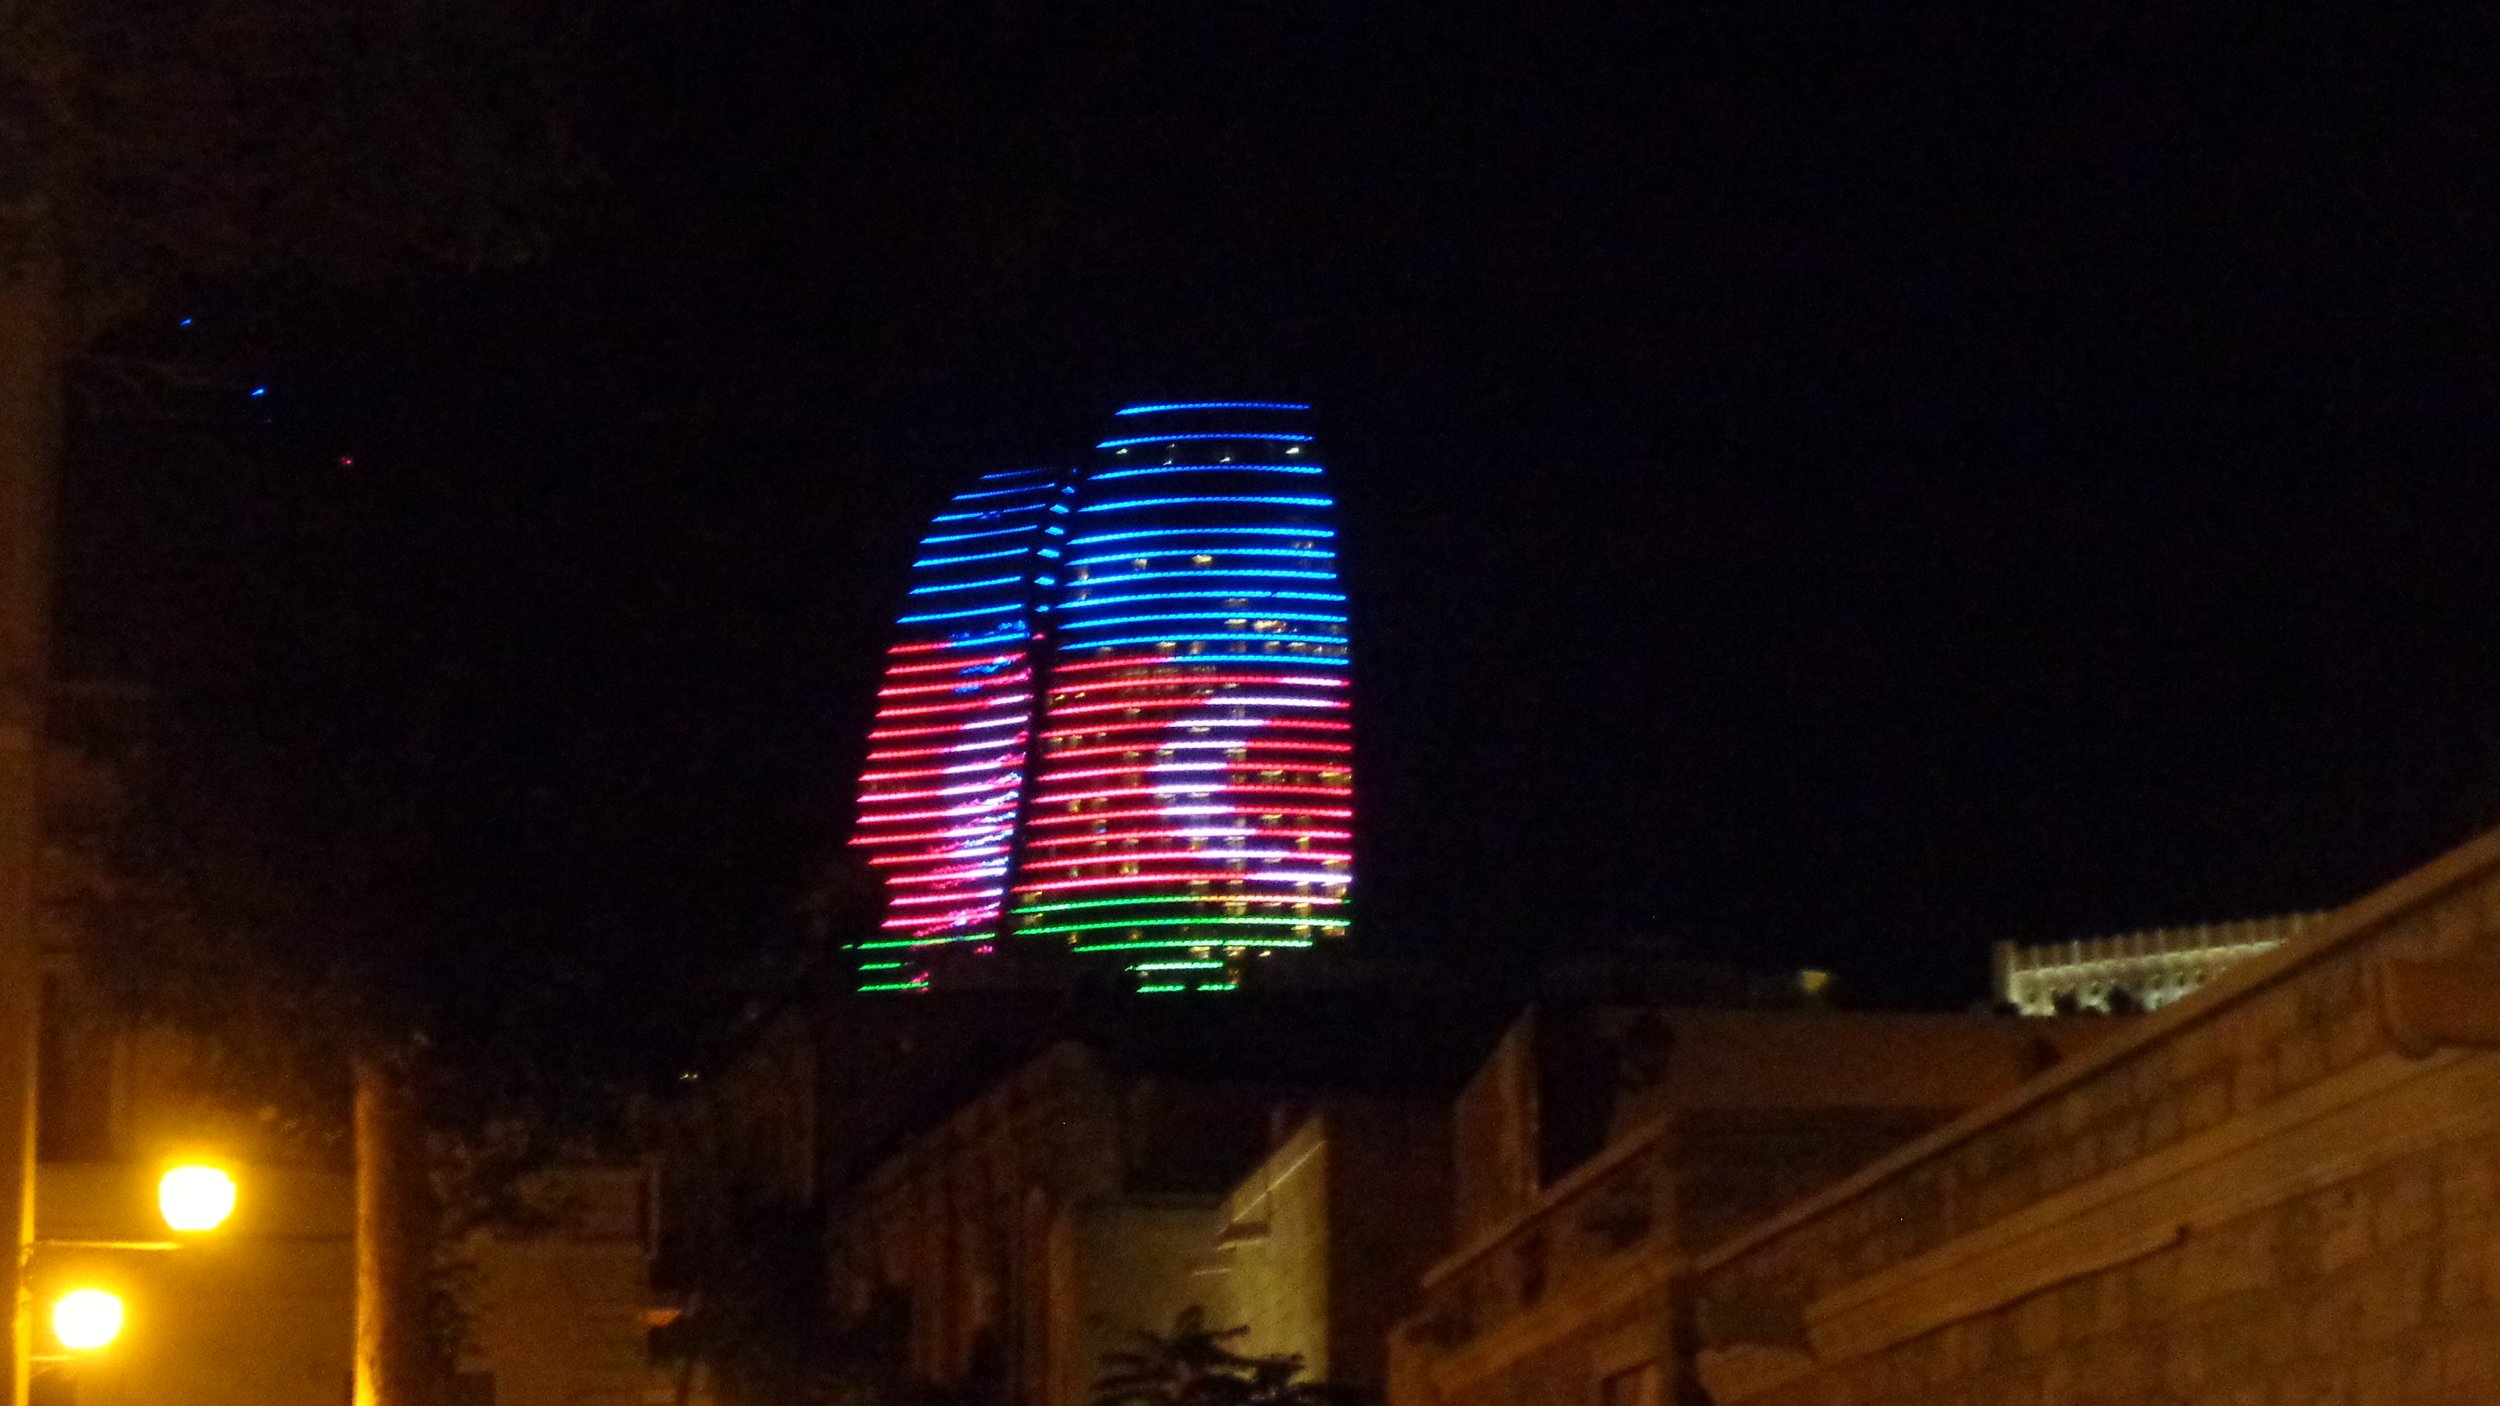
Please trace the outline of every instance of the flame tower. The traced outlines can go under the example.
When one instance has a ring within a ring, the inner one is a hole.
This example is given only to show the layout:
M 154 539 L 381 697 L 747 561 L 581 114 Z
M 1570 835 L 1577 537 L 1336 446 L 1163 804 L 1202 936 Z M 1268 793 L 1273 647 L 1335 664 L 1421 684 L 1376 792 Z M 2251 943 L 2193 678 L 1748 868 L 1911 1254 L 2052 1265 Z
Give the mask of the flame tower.
M 1075 493 L 1050 621 L 1051 660 L 1039 724 L 1039 751 L 1013 878 L 1012 941 L 1062 943 L 1081 958 L 1122 963 L 1143 992 L 1220 991 L 1240 984 L 1253 962 L 1346 936 L 1351 865 L 1352 790 L 1347 612 L 1335 555 L 1334 507 L 1302 405 L 1265 402 L 1193 402 L 1129 406 Z
M 1050 566 L 1073 489 L 1056 469 L 987 474 L 936 517 L 916 559 L 897 641 L 889 651 L 860 787 L 859 818 L 852 842 L 884 879 L 887 906 L 879 935 L 859 945 L 862 990 L 925 990 L 938 966 L 955 954 L 975 956 L 994 949 L 1022 797 L 1035 696 L 1033 654 L 1046 594 L 1056 583 Z

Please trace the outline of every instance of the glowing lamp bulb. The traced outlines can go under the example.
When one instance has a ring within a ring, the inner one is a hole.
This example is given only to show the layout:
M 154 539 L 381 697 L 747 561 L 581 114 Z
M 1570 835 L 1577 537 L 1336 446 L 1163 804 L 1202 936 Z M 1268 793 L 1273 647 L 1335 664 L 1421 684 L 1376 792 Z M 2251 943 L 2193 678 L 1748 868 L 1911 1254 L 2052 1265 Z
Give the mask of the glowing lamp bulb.
M 54 1334 L 64 1348 L 74 1351 L 92 1351 L 106 1346 L 118 1336 L 123 1325 L 124 1305 L 118 1296 L 100 1289 L 84 1288 L 65 1294 L 54 1306 L 51 1319 Z
M 219 1168 L 202 1165 L 184 1165 L 167 1170 L 159 1184 L 159 1209 L 166 1223 L 177 1232 L 203 1232 L 215 1229 L 227 1220 L 235 1208 L 238 1193 L 231 1175 Z

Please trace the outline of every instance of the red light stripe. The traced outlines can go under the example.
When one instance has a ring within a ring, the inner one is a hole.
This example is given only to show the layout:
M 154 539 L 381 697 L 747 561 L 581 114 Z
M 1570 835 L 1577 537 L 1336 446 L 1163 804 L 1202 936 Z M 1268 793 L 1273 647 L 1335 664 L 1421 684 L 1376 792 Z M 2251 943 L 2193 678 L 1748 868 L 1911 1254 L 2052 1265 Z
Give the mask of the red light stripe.
M 1308 883 L 1331 886 L 1349 884 L 1352 876 L 1300 871 L 1271 872 L 1198 869 L 1093 878 L 1050 880 L 1035 884 L 1017 886 L 1016 893 L 1035 895 L 1114 887 L 1134 887 L 1151 885 L 1226 882 L 1259 883 Z M 1234 896 L 1227 894 L 1179 893 L 1174 898 L 1226 900 Z M 1322 896 L 1313 896 L 1305 901 L 1318 901 Z
M 1090 723 L 1040 733 L 1042 740 L 1089 737 L 1122 732 L 1151 731 L 1158 733 L 1172 733 L 1182 729 L 1254 729 L 1261 733 L 1285 730 L 1351 732 L 1350 723 L 1319 719 L 1277 718 L 1273 719 L 1217 719 L 1178 721 L 1168 719 L 1127 723 Z
M 924 695 L 982 689 L 991 687 L 1029 683 L 1032 677 L 1030 670 L 1007 674 L 925 684 L 901 685 L 881 689 L 876 696 L 881 698 Z
M 908 836 L 859 836 L 851 841 L 856 846 L 905 846 L 922 841 L 964 841 L 968 843 L 981 843 L 985 846 L 1004 846 L 1008 841 L 1008 824 L 1003 821 L 980 821 L 978 830 L 968 836 L 959 825 L 951 831 L 916 831 Z
M 994 724 L 978 722 L 956 722 L 923 726 L 874 729 L 869 734 L 870 740 L 875 741 L 914 737 L 958 735 L 985 739 L 994 734 Z M 998 721 L 1022 722 L 1021 718 L 1006 718 Z M 1020 737 L 1024 735 L 1020 729 L 1015 735 Z
M 1273 784 L 1242 784 L 1219 781 L 1203 783 L 1176 781 L 1162 787 L 1121 788 L 1035 797 L 1035 805 L 1061 804 L 1073 801 L 1127 796 L 1245 794 L 1351 796 L 1351 787 L 1328 787 Z
M 1052 696 L 1098 690 L 1129 689 L 1166 687 L 1178 689 L 1235 685 L 1296 686 L 1343 688 L 1349 685 L 1343 677 L 1314 675 L 1197 675 L 1193 676 L 1168 676 L 1102 681 L 1091 680 L 1053 686 L 1049 691 Z
M 1307 742 L 1252 737 L 1235 740 L 1195 740 L 1179 742 L 1109 744 L 1090 747 L 1052 749 L 1047 755 L 1052 762 L 1107 755 L 1181 751 L 1287 750 L 1335 755 L 1349 754 L 1354 750 L 1350 744 Z
M 860 779 L 863 784 L 878 781 L 916 779 L 934 776 L 953 775 L 967 775 L 975 772 L 1012 767 L 1021 763 L 1021 758 L 1002 757 L 944 767 L 931 767 L 897 770 L 864 772 Z
M 1027 822 L 1031 826 L 1052 826 L 1127 819 L 1150 819 L 1169 822 L 1182 812 L 1182 808 L 1148 809 L 1094 811 L 1063 815 L 1032 815 Z M 1352 809 L 1283 805 L 1263 805 L 1255 808 L 1258 814 L 1275 814 L 1296 819 L 1352 819 Z M 1206 814 L 1234 817 L 1244 808 L 1235 806 L 1206 807 Z M 1117 834 L 1150 832 L 1111 832 Z
M 1352 832 L 1341 830 L 1296 829 L 1266 829 L 1244 826 L 1209 835 L 1192 833 L 1186 829 L 1170 830 L 1125 830 L 1101 834 L 1035 839 L 1028 842 L 1031 849 L 1114 842 L 1126 840 L 1173 840 L 1203 838 L 1350 840 Z M 1105 858 L 1117 858 L 1120 852 L 1111 850 Z
M 1054 770 L 1041 779 L 1044 784 L 1076 780 L 1120 776 L 1157 777 L 1184 784 L 1196 777 L 1210 777 L 1218 773 L 1258 772 L 1266 770 L 1316 772 L 1345 771 L 1344 764 L 1317 761 L 1263 765 L 1255 761 L 1225 759 L 1205 762 L 1147 761 L 1106 767 Z
M 884 677 L 890 678 L 960 671 L 995 664 L 1021 663 L 1025 658 L 1025 652 L 1019 650 L 976 659 L 955 660 L 929 664 L 894 665 L 887 667 Z
M 1351 862 L 1351 854 L 1340 852 L 1288 850 L 1183 850 L 1162 851 L 1127 850 L 1061 859 L 1028 861 L 1026 868 L 1070 868 L 1089 865 L 1140 862 L 1204 860 L 1229 862 L 1233 860 L 1271 862 L 1291 860 L 1310 863 Z M 1167 838 L 1163 836 L 1142 836 L 1141 838 Z
M 1031 695 L 1027 693 L 991 698 L 977 698 L 949 704 L 880 709 L 874 716 L 878 719 L 999 709 L 1031 701 Z
M 871 763 L 912 759 L 922 757 L 952 755 L 978 751 L 1002 749 L 1011 745 L 1014 739 L 1002 737 L 981 739 L 949 745 L 901 749 L 885 749 L 869 752 L 864 760 Z
M 1209 697 L 1154 698 L 1074 706 L 1054 706 L 1048 709 L 1047 718 L 1054 719 L 1081 715 L 1172 708 L 1240 707 L 1249 708 L 1280 707 L 1340 711 L 1350 707 L 1349 700 L 1338 698 L 1299 699 L 1237 698 Z
M 1002 807 L 998 802 L 1005 798 L 994 798 L 989 801 L 952 808 L 876 815 L 862 814 L 858 822 L 860 826 L 891 824 L 917 820 L 961 820 L 974 819 L 1003 810 L 1012 810 L 1012 806 Z
M 998 648 L 1002 642 L 995 638 L 985 638 L 978 641 L 956 641 L 948 640 L 899 643 L 889 648 L 889 655 L 917 654 L 967 648 Z M 1027 635 L 1027 640 L 1040 638 L 1038 634 Z

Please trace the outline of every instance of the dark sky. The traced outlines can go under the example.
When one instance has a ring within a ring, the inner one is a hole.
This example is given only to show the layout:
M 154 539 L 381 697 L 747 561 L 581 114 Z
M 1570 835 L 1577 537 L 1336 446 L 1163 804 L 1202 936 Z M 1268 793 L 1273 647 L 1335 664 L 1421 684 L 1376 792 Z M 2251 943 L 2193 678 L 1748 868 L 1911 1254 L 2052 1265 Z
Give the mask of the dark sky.
M 1663 933 L 1742 961 L 1834 965 L 1862 996 L 1962 1003 L 1981 993 L 1987 945 L 2334 904 L 2500 819 L 2500 479 L 2495 479 L 2493 22 L 2357 6 L 1206 3 L 715 3 L 616 17 L 586 71 L 600 175 L 534 269 L 380 295 L 217 294 L 189 334 L 270 393 L 180 422 L 91 429 L 72 490 L 67 615 L 76 665 L 155 679 L 171 748 L 263 762 L 309 807 L 375 808 L 424 831 L 445 919 L 498 942 L 603 953 L 662 1010 L 687 966 L 748 951 L 778 920 L 811 856 L 842 838 L 876 659 L 920 522 L 970 473 L 1077 456 L 1112 406 L 1146 396 L 1311 398 L 1341 494 L 1357 616 L 1361 941 L 1398 952 L 1536 955 L 1604 934 Z

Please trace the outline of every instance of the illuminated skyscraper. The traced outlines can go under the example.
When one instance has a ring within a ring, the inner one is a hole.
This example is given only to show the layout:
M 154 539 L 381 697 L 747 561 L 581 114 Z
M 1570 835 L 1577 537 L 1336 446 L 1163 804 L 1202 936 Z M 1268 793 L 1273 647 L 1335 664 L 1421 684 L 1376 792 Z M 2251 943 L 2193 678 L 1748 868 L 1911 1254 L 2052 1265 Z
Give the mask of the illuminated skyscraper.
M 1227 990 L 1255 962 L 1345 936 L 1351 868 L 1351 738 L 1346 600 L 1337 574 L 1333 504 L 1301 404 L 1201 402 L 1125 408 L 1075 496 L 1049 629 L 1051 658 L 1039 731 L 1040 749 L 1015 870 L 1011 942 L 1063 944 L 1081 958 L 1122 964 L 1148 992 Z
M 861 783 L 859 820 L 853 840 L 884 880 L 888 898 L 881 933 L 860 946 L 862 990 L 926 989 L 936 966 L 994 949 L 1022 795 L 1035 692 L 1033 662 L 1037 622 L 1048 610 L 1038 595 L 1054 587 L 1055 525 L 1066 522 L 1071 490 L 1058 470 L 1025 470 L 987 475 L 935 519 L 913 566 L 909 595 L 884 676 Z

